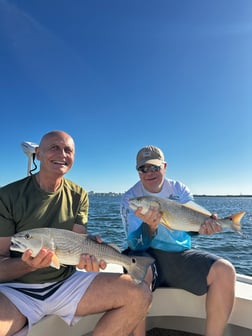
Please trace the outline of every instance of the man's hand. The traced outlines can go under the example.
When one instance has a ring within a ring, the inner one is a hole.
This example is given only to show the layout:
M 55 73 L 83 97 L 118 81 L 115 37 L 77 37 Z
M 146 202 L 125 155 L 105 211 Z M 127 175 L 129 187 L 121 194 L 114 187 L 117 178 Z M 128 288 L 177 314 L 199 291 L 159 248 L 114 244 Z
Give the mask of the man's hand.
M 148 224 L 152 233 L 156 232 L 157 229 L 161 219 L 162 215 L 157 209 L 150 209 L 144 214 L 141 213 L 142 209 L 140 206 L 135 212 L 135 215 L 141 219 L 144 223 Z
M 102 270 L 106 268 L 107 265 L 105 261 L 103 260 L 98 261 L 95 256 L 86 254 L 82 254 L 80 257 L 80 260 L 78 265 L 76 267 L 82 270 L 86 270 L 88 272 L 99 272 L 101 268 Z
M 95 256 L 87 254 L 83 254 L 80 256 L 80 260 L 78 266 L 77 264 L 77 268 L 84 270 L 85 270 L 88 272 L 99 272 L 101 268 L 103 270 L 106 268 L 107 264 L 104 260 L 100 260 L 98 261 Z M 89 238 L 99 243 L 102 243 L 101 237 L 99 236 L 93 236 L 89 235 Z
M 217 222 L 217 218 L 218 218 L 217 214 L 212 214 L 209 218 L 205 220 L 205 221 L 201 226 L 199 232 L 200 234 L 204 234 L 209 235 L 222 231 L 222 229 L 221 225 Z
M 23 261 L 34 270 L 41 268 L 49 267 L 51 263 L 54 252 L 45 248 L 42 248 L 38 254 L 34 257 L 32 257 L 32 250 L 29 249 L 24 252 L 22 256 L 22 261 Z

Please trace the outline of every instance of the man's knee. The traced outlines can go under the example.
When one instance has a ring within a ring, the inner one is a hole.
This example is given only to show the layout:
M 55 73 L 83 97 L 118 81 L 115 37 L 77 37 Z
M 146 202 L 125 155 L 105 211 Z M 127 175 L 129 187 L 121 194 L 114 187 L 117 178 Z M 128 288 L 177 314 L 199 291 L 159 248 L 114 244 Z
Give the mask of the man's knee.
M 27 321 L 26 317 L 22 314 L 21 313 L 18 309 L 6 296 L 1 293 L 0 294 L 0 315 L 1 325 L 0 336 L 5 336 L 12 335 L 20 330 L 26 325 Z
M 207 280 L 209 286 L 212 282 L 218 280 L 223 281 L 228 280 L 228 281 L 230 284 L 235 282 L 236 271 L 235 270 L 234 266 L 227 260 L 221 258 L 214 262 L 210 269 Z
M 150 288 L 150 285 L 144 281 L 140 285 L 136 286 L 136 289 L 133 294 L 134 298 L 134 302 L 138 301 L 139 307 L 143 307 L 140 309 L 144 309 L 146 313 L 149 309 L 152 301 L 152 292 Z M 137 301 L 136 299 L 137 297 Z

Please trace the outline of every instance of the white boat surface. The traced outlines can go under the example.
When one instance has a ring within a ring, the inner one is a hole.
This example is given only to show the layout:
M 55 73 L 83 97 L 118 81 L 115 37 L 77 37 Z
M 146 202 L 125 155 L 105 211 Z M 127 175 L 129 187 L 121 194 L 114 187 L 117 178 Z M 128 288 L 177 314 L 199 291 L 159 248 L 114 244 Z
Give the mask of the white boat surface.
M 153 302 L 147 317 L 147 331 L 156 328 L 160 328 L 170 330 L 193 333 L 199 335 L 204 335 L 205 316 L 205 295 L 201 296 L 197 296 L 184 290 L 172 288 L 159 288 L 153 294 Z M 225 332 L 223 336 L 252 336 L 252 276 L 237 274 L 236 285 L 236 296 L 233 310 L 227 325 Z M 14 336 L 53 336 L 57 335 L 64 336 L 77 336 L 92 335 L 92 330 L 102 314 L 95 314 L 83 317 L 76 325 L 70 327 L 62 320 L 56 316 L 48 316 L 43 319 L 32 327 L 29 332 L 26 328 Z M 121 272 L 121 267 L 117 265 L 109 265 L 106 271 Z

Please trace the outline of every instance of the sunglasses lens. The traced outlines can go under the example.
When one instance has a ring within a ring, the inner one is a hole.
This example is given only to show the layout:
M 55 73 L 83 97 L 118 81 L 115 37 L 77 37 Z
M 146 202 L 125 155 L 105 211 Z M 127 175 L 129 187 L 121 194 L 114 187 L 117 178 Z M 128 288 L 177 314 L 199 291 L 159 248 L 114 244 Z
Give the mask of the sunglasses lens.
M 159 172 L 161 168 L 161 166 L 158 166 L 153 165 L 149 166 L 142 166 L 138 168 L 138 172 L 141 173 L 155 172 Z

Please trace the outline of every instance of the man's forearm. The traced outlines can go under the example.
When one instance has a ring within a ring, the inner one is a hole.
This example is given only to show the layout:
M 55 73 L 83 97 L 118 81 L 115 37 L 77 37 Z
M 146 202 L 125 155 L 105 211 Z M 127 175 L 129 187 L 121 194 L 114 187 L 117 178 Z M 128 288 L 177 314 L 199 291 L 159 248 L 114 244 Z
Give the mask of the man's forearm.
M 0 260 L 0 282 L 7 282 L 12 281 L 24 275 L 33 271 L 35 270 L 24 262 L 21 258 L 17 258 L 1 257 Z

